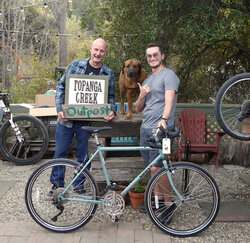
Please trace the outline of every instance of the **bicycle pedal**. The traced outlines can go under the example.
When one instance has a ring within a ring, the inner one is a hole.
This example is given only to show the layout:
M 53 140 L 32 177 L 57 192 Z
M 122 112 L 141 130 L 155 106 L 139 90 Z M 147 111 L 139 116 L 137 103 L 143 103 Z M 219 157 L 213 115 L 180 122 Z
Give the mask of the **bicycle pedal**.
M 111 215 L 111 221 L 114 222 L 118 222 L 119 218 L 119 217 L 113 215 L 112 217 Z

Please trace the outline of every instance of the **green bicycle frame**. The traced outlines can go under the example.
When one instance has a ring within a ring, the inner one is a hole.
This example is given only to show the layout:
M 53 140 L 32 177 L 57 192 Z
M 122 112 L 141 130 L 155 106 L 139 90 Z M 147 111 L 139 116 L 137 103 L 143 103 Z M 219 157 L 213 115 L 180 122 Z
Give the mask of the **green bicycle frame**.
M 63 196 L 74 182 L 77 178 L 85 169 L 92 161 L 98 153 L 101 162 L 107 186 L 111 186 L 111 181 L 110 181 L 107 169 L 105 160 L 102 152 L 109 151 L 146 151 L 159 150 L 159 154 L 141 173 L 122 191 L 120 195 L 122 196 L 126 195 L 131 188 L 138 182 L 142 179 L 145 174 L 156 164 L 158 160 L 162 159 L 164 167 L 166 170 L 167 175 L 171 186 L 179 198 L 183 203 L 184 199 L 175 186 L 172 180 L 171 171 L 170 173 L 169 167 L 164 154 L 163 154 L 161 149 L 148 147 L 132 146 L 134 147 L 101 147 L 101 146 L 98 142 L 97 149 L 95 152 L 81 169 L 70 183 L 65 189 L 60 197 L 60 199 L 64 200 L 75 201 L 83 201 L 89 203 L 102 204 L 102 200 L 94 200 L 90 198 L 92 197 L 87 197 L 83 195 L 75 195 L 73 196 L 77 198 L 76 199 L 72 198 L 64 198 Z M 85 200 L 80 200 L 81 198 Z

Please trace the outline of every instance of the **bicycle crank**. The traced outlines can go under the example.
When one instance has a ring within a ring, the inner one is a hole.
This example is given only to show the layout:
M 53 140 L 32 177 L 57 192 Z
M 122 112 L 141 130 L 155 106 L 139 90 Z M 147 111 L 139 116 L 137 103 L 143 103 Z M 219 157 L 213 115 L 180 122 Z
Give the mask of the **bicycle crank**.
M 111 221 L 116 222 L 122 214 L 125 208 L 125 202 L 122 196 L 118 194 L 117 195 L 115 191 L 109 191 L 104 195 L 103 200 L 102 207 L 104 212 L 110 217 Z

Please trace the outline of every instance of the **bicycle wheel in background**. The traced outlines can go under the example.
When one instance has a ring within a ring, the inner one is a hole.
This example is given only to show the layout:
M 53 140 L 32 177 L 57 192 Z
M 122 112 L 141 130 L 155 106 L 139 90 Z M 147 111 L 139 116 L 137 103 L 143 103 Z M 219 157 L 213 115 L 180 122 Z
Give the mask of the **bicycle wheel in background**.
M 195 235 L 208 227 L 213 221 L 218 213 L 220 201 L 219 190 L 214 180 L 206 171 L 191 163 L 185 162 L 181 162 L 172 164 L 171 172 L 173 183 L 185 200 L 182 202 L 173 190 L 169 191 L 166 186 L 167 178 L 166 170 L 162 169 L 152 177 L 148 184 L 146 191 L 145 199 L 147 211 L 152 222 L 162 231 L 171 235 L 183 237 Z M 174 204 L 171 206 L 172 210 L 167 207 L 163 199 L 164 196 L 170 196 Z M 158 198 L 154 197 L 157 195 Z
M 13 130 L 9 121 L 6 121 L 1 128 L 0 133 L 0 149 L 2 153 L 6 158 L 6 159 L 15 163 L 19 165 L 23 165 L 32 164 L 36 162 L 44 155 L 47 150 L 49 142 L 49 137 L 48 132 L 44 124 L 37 118 L 32 116 L 26 115 L 13 116 L 13 120 L 17 125 L 24 139 L 24 142 L 19 142 Z
M 231 78 L 227 81 L 224 84 L 220 89 L 216 97 L 215 110 L 217 120 L 222 129 L 228 134 L 233 137 L 237 139 L 244 140 L 250 140 L 250 73 L 242 73 L 244 74 L 237 75 Z
M 63 199 L 59 199 L 59 194 L 63 192 L 64 188 L 60 187 L 54 190 L 53 196 L 48 195 L 52 187 L 50 179 L 52 168 L 54 168 L 54 174 L 59 169 L 65 169 L 64 184 L 65 187 L 72 181 L 76 174 L 77 168 L 79 167 L 79 163 L 65 159 L 54 159 L 44 164 L 34 171 L 27 183 L 25 193 L 25 199 L 26 205 L 31 216 L 38 224 L 47 229 L 56 232 L 69 232 L 78 229 L 87 223 L 93 216 L 97 208 L 97 204 L 86 203 L 77 201 L 81 195 L 76 192 L 72 185 L 63 196 Z M 82 179 L 75 187 L 83 182 L 84 188 L 84 192 L 82 195 L 86 199 L 93 200 L 98 197 L 98 189 L 95 181 L 87 170 L 80 175 Z M 59 186 L 63 181 L 58 181 Z M 74 201 L 69 200 L 69 198 L 74 199 Z

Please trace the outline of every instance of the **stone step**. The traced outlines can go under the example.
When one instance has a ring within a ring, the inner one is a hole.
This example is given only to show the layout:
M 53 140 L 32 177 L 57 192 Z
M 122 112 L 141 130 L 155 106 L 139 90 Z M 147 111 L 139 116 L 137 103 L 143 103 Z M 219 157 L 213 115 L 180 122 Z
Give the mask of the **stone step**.
M 140 157 L 109 157 L 105 159 L 106 165 L 111 182 L 112 181 L 118 182 L 119 181 L 132 181 L 145 167 L 144 160 Z M 104 182 L 105 180 L 104 174 L 102 168 L 101 162 L 99 161 L 93 161 L 91 167 L 91 173 L 94 177 L 97 182 Z

